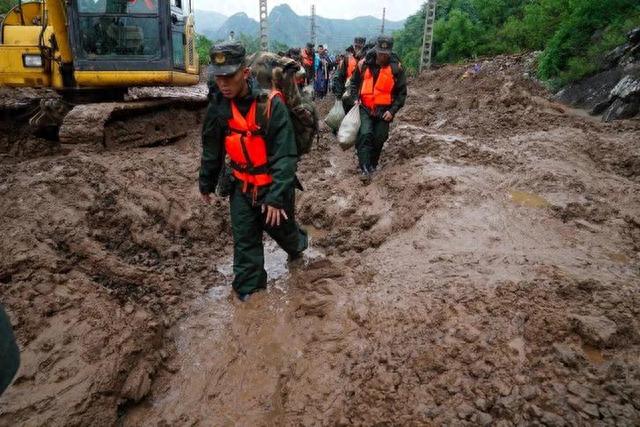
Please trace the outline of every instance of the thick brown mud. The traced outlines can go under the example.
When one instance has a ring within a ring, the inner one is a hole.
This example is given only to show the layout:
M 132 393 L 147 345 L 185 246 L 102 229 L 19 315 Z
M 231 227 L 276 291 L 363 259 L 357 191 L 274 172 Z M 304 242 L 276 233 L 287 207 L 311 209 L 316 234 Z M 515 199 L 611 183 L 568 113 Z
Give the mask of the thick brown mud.
M 410 83 L 410 100 L 397 119 L 384 152 L 382 167 L 368 187 L 359 182 L 353 151 L 342 152 L 328 132 L 298 167 L 306 190 L 298 196 L 299 218 L 312 235 L 312 249 L 302 262 L 287 266 L 285 254 L 267 239 L 267 267 L 271 280 L 268 290 L 240 304 L 231 296 L 231 241 L 226 200 L 204 207 L 197 198 L 196 179 L 200 149 L 196 132 L 165 146 L 98 152 L 82 146 L 36 155 L 8 149 L 0 164 L 1 228 L 0 297 L 11 315 L 23 352 L 23 364 L 15 383 L 0 400 L 0 425 L 637 425 L 640 421 L 640 167 L 640 121 L 605 124 L 548 100 L 545 90 L 524 77 L 524 59 L 508 57 L 485 62 L 480 74 L 462 79 L 465 67 L 450 66 L 426 74 Z

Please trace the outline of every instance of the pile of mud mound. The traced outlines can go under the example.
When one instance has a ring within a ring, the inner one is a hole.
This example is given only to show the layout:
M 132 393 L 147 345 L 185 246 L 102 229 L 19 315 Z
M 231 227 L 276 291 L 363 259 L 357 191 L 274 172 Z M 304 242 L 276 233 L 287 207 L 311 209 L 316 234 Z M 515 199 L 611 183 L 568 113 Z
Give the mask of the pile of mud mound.
M 581 142 L 581 149 L 605 167 L 625 176 L 640 177 L 640 147 L 631 139 L 623 140 L 612 137 L 617 134 L 630 133 L 640 139 L 640 123 L 637 119 L 601 125 L 596 118 L 590 120 L 587 112 L 575 110 L 558 102 L 550 100 L 550 94 L 536 81 L 529 78 L 529 67 L 531 55 L 503 56 L 463 66 L 450 65 L 423 74 L 409 84 L 411 100 L 397 116 L 404 129 L 411 129 L 410 125 L 419 130 L 425 129 L 448 137 L 449 143 L 458 144 L 459 136 L 470 138 L 487 154 L 503 150 L 495 143 L 498 138 L 515 138 L 524 132 L 546 133 L 565 128 L 569 128 L 590 135 Z M 503 168 L 512 168 L 518 165 L 510 157 L 519 152 L 515 143 L 501 155 L 493 160 L 467 153 L 462 156 L 472 157 L 483 163 L 488 161 Z M 454 158 L 459 158 L 458 153 L 454 153 Z
M 640 408 L 637 404 L 640 376 L 633 357 L 640 347 L 640 313 L 637 308 L 640 277 L 637 262 L 639 204 L 636 163 L 640 125 L 633 121 L 607 125 L 552 101 L 545 89 L 526 76 L 527 56 L 486 60 L 475 74 L 472 66 L 450 66 L 428 73 L 410 83 L 408 106 L 399 114 L 384 152 L 381 169 L 368 187 L 359 182 L 353 152 L 341 152 L 328 131 L 313 155 L 300 166 L 307 191 L 300 198 L 300 219 L 311 226 L 312 244 L 343 262 L 297 274 L 288 283 L 311 294 L 304 297 L 291 290 L 294 307 L 288 322 L 305 325 L 288 331 L 305 357 L 279 359 L 284 366 L 277 387 L 277 421 L 306 425 L 434 424 L 487 425 L 539 424 L 560 426 L 593 423 L 632 425 L 640 420 Z
M 0 298 L 9 311 L 22 350 L 22 364 L 17 378 L 1 403 L 0 424 L 62 425 L 111 424 L 118 418 L 118 408 L 141 399 L 148 393 L 155 372 L 162 368 L 165 357 L 163 334 L 182 314 L 178 308 L 182 302 L 191 300 L 214 282 L 219 275 L 211 263 L 212 257 L 226 253 L 226 243 L 218 237 L 228 231 L 227 215 L 212 215 L 199 206 L 195 191 L 195 181 L 199 148 L 192 139 L 177 145 L 115 153 L 99 153 L 74 149 L 66 154 L 5 163 L 0 170 L 0 196 L 2 200 L 0 230 L 4 240 L 0 253 Z
M 465 134 L 484 139 L 513 134 L 522 128 L 535 129 L 546 126 L 551 126 L 561 120 L 565 109 L 561 106 L 548 103 L 545 98 L 547 92 L 536 82 L 526 77 L 527 73 L 527 57 L 510 57 L 492 58 L 470 66 L 446 66 L 423 74 L 412 81 L 409 86 L 413 100 L 397 115 L 400 120 L 420 126 L 427 126 L 442 130 L 464 130 Z

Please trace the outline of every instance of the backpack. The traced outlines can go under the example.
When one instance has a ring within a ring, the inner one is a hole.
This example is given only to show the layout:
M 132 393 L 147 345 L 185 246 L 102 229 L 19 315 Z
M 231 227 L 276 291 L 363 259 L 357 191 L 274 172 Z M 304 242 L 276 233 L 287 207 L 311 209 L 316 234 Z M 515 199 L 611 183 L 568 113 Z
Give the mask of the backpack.
M 265 112 L 268 119 L 270 110 L 270 104 L 277 91 L 281 94 L 290 116 L 294 130 L 298 155 L 303 155 L 310 152 L 314 139 L 319 137 L 319 119 L 317 111 L 313 102 L 302 96 L 296 83 L 296 74 L 301 67 L 295 60 L 267 52 L 260 52 L 249 58 L 249 62 L 252 73 L 261 89 L 265 90 L 270 96 L 259 97 L 258 107 Z

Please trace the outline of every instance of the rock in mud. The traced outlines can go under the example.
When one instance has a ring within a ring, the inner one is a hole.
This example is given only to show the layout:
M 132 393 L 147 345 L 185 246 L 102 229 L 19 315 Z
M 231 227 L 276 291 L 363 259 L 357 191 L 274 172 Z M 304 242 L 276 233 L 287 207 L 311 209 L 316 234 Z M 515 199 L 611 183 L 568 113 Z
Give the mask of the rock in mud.
M 484 427 L 484 426 L 488 426 L 492 425 L 493 421 L 493 417 L 489 414 L 484 412 L 479 412 L 476 418 L 476 420 L 477 424 Z
M 589 344 L 599 348 L 612 347 L 615 343 L 617 336 L 618 328 L 615 322 L 605 317 L 585 316 L 577 316 L 575 315 L 570 317 L 570 320 L 574 329 L 579 336 Z
M 636 116 L 640 111 L 640 69 L 635 72 L 625 75 L 611 91 L 609 99 L 604 103 L 608 105 L 603 115 L 603 120 L 607 122 L 620 119 L 628 119 Z
M 458 416 L 462 419 L 470 419 L 474 412 L 474 408 L 470 405 L 467 403 L 462 403 L 458 408 L 457 412 Z
M 577 367 L 581 361 L 577 352 L 569 345 L 560 343 L 553 344 L 554 351 L 560 360 L 564 365 L 568 367 L 573 368 Z

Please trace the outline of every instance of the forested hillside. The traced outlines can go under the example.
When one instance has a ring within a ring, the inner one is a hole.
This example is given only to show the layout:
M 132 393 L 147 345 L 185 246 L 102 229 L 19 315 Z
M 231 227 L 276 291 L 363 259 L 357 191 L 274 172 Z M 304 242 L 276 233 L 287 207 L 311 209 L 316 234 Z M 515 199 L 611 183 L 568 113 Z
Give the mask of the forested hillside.
M 561 84 L 579 79 L 596 71 L 605 53 L 614 47 L 624 42 L 627 31 L 640 25 L 640 2 L 635 0 L 439 0 L 434 31 L 434 61 L 441 63 L 456 62 L 476 57 L 532 50 L 543 51 L 538 62 L 538 73 L 541 78 L 556 84 Z M 396 32 L 396 47 L 408 68 L 416 69 L 419 63 L 425 12 L 423 8 L 408 19 L 405 28 Z
M 9 10 L 17 4 L 17 0 L 0 0 L 0 15 L 7 13 Z

